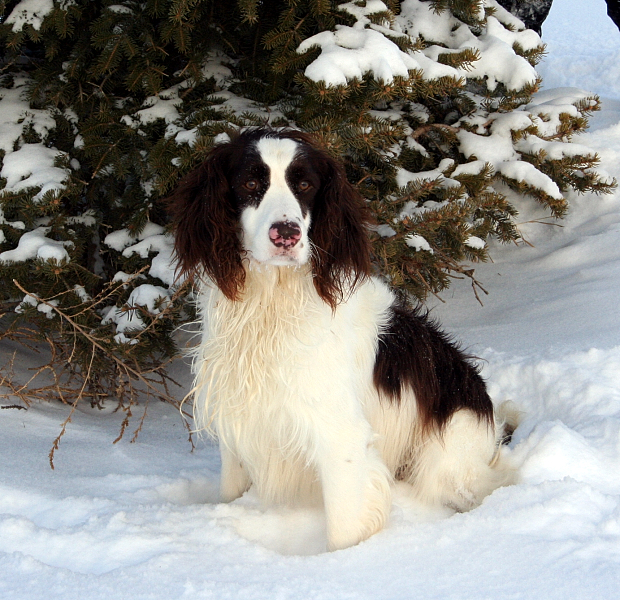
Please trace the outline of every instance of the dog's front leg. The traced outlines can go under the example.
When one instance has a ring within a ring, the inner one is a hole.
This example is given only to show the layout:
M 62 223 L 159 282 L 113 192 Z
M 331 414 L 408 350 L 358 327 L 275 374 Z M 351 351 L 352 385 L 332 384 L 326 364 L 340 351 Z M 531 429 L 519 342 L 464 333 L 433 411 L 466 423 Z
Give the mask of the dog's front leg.
M 317 448 L 317 467 L 322 486 L 327 521 L 328 545 L 330 550 L 342 549 L 356 544 L 380 530 L 387 520 L 391 505 L 391 478 L 389 472 L 372 443 L 372 432 L 367 422 L 360 418 L 355 424 L 348 423 L 338 428 L 334 422 L 330 428 L 332 435 L 322 437 Z
M 239 459 L 224 443 L 220 442 L 221 469 L 220 490 L 220 498 L 222 502 L 230 502 L 241 496 L 250 486 L 251 482 L 248 474 L 246 470 Z

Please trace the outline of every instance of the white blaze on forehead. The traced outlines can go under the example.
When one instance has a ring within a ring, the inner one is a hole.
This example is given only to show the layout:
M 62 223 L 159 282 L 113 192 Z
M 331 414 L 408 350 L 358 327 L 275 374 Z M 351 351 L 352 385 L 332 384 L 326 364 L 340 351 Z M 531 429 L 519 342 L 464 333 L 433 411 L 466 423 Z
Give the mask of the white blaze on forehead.
M 273 222 L 283 220 L 301 220 L 301 209 L 296 198 L 286 180 L 286 173 L 288 168 L 294 160 L 300 145 L 292 139 L 262 138 L 255 144 L 262 161 L 269 167 L 269 183 L 258 210 L 272 216 Z
M 288 167 L 294 159 L 299 147 L 298 143 L 291 139 L 262 138 L 257 142 L 256 147 L 263 161 L 270 169 L 272 180 L 272 186 L 274 175 L 281 174 L 283 175 Z

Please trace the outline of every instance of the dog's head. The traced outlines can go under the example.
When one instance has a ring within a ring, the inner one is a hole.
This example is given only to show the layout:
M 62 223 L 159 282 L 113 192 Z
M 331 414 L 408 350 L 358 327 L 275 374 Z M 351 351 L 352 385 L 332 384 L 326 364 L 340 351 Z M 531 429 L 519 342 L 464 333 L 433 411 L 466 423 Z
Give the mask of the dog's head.
M 170 199 L 169 206 L 176 228 L 175 250 L 181 272 L 190 275 L 206 273 L 230 300 L 238 300 L 245 280 L 244 261 L 254 261 L 262 265 L 297 267 L 311 263 L 317 293 L 333 308 L 370 272 L 369 244 L 365 228 L 365 212 L 362 199 L 348 182 L 342 166 L 316 144 L 312 137 L 299 131 L 254 129 L 240 134 L 228 143 L 216 146 L 199 168 L 186 176 Z

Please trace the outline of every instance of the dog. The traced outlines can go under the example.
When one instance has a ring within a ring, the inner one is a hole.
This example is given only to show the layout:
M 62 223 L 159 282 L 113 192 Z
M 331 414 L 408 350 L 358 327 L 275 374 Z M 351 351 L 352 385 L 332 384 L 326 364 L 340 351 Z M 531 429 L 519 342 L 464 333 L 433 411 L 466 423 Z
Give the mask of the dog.
M 500 439 L 506 434 L 496 423 L 493 406 L 477 367 L 426 315 L 371 272 L 371 255 L 364 201 L 347 179 L 343 167 L 304 132 L 257 128 L 236 135 L 231 141 L 215 146 L 201 166 L 183 179 L 168 203 L 176 230 L 175 252 L 180 272 L 200 281 L 197 295 L 201 332 L 194 358 L 194 417 L 198 428 L 215 432 L 220 443 L 222 501 L 233 501 L 253 486 L 266 503 L 307 504 L 322 503 L 326 517 L 329 550 L 353 546 L 381 529 L 388 519 L 394 481 L 405 481 L 420 501 L 464 511 L 477 506 L 492 490 L 513 481 L 513 471 L 503 454 Z

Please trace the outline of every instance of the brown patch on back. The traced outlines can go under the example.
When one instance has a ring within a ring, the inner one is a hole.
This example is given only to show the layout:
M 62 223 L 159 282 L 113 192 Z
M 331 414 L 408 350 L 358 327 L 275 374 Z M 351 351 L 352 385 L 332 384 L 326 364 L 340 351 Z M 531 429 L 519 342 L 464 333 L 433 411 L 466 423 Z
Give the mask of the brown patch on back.
M 373 377 L 375 386 L 382 396 L 393 402 L 400 403 L 405 390 L 411 390 L 415 395 L 422 430 L 427 431 L 431 429 L 442 430 L 453 413 L 461 409 L 470 409 L 480 418 L 493 424 L 493 406 L 486 390 L 486 386 L 471 358 L 446 336 L 429 317 L 401 300 L 392 306 L 390 320 L 386 329 L 380 333 Z

